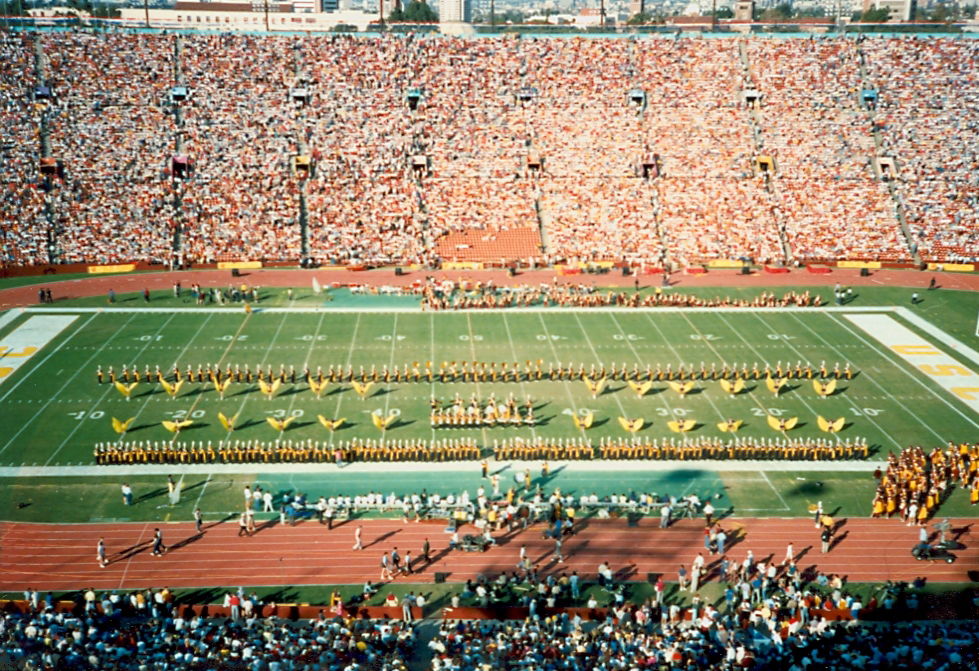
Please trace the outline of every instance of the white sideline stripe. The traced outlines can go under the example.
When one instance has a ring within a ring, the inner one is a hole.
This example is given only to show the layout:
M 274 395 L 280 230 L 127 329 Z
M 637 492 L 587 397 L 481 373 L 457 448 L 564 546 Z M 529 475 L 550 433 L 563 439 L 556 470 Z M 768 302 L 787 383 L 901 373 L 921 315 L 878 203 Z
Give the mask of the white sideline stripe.
M 854 313 L 865 312 L 877 313 L 892 311 L 896 308 L 886 306 L 832 307 L 825 306 L 813 307 L 788 306 L 784 307 L 684 307 L 670 306 L 639 308 L 612 306 L 586 308 L 570 307 L 528 307 L 479 309 L 478 313 L 577 313 L 620 312 L 624 313 L 699 312 L 714 313 L 718 312 L 771 313 L 783 314 L 789 312 L 797 312 L 818 314 L 826 312 Z M 24 307 L 25 312 L 80 313 L 201 313 L 206 312 L 225 313 L 245 310 L 240 306 L 225 307 L 51 307 Z M 317 307 L 252 307 L 252 314 L 265 313 L 316 313 L 325 312 L 341 314 L 415 312 L 422 312 L 420 305 L 413 306 L 338 308 L 325 306 Z M 434 315 L 459 313 L 449 309 L 440 311 L 430 311 Z
M 884 346 L 889 353 L 895 354 L 929 379 L 953 395 L 962 403 L 979 415 L 979 375 L 966 367 L 888 315 L 846 315 L 845 318 Z M 952 374 L 937 374 L 928 372 L 939 366 L 948 366 Z M 913 352 L 903 351 L 904 346 L 916 348 Z M 978 424 L 966 417 L 975 426 L 979 428 Z
M 20 313 L 19 311 L 11 310 L 6 310 L 3 315 L 0 315 L 0 329 L 4 328 L 8 324 L 14 320 Z
M 944 344 L 954 349 L 958 353 L 979 365 L 979 353 L 962 342 L 921 317 L 909 309 L 904 307 L 896 307 L 895 313 Z
M 68 443 L 75 434 L 83 425 L 83 421 L 77 421 L 68 436 L 54 452 L 45 464 L 45 466 L 49 466 L 56 456 Z M 106 397 L 115 386 L 111 384 L 107 384 L 104 392 L 87 413 L 91 413 L 103 403 Z M 128 365 L 135 365 L 137 358 L 143 354 L 153 341 L 152 338 L 146 341 L 140 349 L 138 353 L 129 360 Z M 156 336 L 160 334 L 172 320 L 174 316 L 170 316 L 152 336 Z M 123 331 L 125 326 L 112 333 L 114 334 L 105 341 L 99 351 Z M 73 379 L 82 369 L 80 366 L 72 378 Z M 98 352 L 89 359 L 94 358 Z M 127 321 L 127 325 L 133 318 Z
M 204 475 L 212 476 L 262 473 L 267 474 L 295 474 L 338 473 L 353 475 L 375 476 L 379 473 L 432 473 L 437 472 L 478 474 L 479 461 L 444 463 L 418 462 L 355 462 L 338 469 L 333 463 L 247 464 L 159 464 L 104 466 L 38 466 L 0 467 L 0 477 L 90 476 L 129 477 L 141 475 L 165 476 L 169 474 Z M 584 460 L 580 462 L 557 462 L 552 464 L 552 472 L 561 467 L 562 472 L 627 472 L 634 475 L 682 470 L 721 473 L 797 472 L 808 471 L 850 473 L 855 472 L 872 473 L 876 468 L 886 469 L 886 461 L 847 461 L 839 462 L 809 461 L 747 461 L 667 460 L 654 462 L 634 460 L 601 461 Z M 540 461 L 498 462 L 490 461 L 491 471 L 507 466 L 506 474 L 531 468 L 532 472 L 540 467 Z

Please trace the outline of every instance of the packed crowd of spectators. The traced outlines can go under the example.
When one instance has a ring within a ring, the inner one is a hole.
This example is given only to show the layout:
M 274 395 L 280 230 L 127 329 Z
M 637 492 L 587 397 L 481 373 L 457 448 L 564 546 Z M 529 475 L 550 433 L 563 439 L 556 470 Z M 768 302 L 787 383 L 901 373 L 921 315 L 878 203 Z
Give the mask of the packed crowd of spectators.
M 883 136 L 882 154 L 894 157 L 898 165 L 898 191 L 907 213 L 914 241 L 924 259 L 938 261 L 979 261 L 979 133 L 979 105 L 976 98 L 979 75 L 973 65 L 979 56 L 979 46 L 972 40 L 913 40 L 867 40 L 860 46 L 866 55 L 866 66 L 870 80 L 879 93 L 877 121 Z
M 798 614 L 808 610 L 797 598 L 780 605 L 764 602 L 733 615 L 721 615 L 709 604 L 703 605 L 692 623 L 661 621 L 658 616 L 671 610 L 645 605 L 638 608 L 615 608 L 606 620 L 592 627 L 584 626 L 575 618 L 559 616 L 508 623 L 481 621 L 447 621 L 430 645 L 433 671 L 475 671 L 486 668 L 565 669 L 629 669 L 638 668 L 716 671 L 735 669 L 775 669 L 794 671 L 816 668 L 832 671 L 879 668 L 915 668 L 956 671 L 972 668 L 979 656 L 979 630 L 973 622 L 947 622 L 922 625 L 875 626 L 813 618 L 804 622 Z
M 0 264 L 30 265 L 46 263 L 49 258 L 47 219 L 43 210 L 44 194 L 35 182 L 39 152 L 39 142 L 37 134 L 38 112 L 29 97 L 22 94 L 36 87 L 33 62 L 34 46 L 33 39 L 27 35 L 2 33 L 0 37 L 0 184 L 3 190 L 0 200 Z
M 758 110 L 762 154 L 773 157 L 780 178 L 772 182 L 777 202 L 775 217 L 785 228 L 788 246 L 795 261 L 822 261 L 850 257 L 907 262 L 912 259 L 886 186 L 875 179 L 871 162 L 875 151 L 870 117 L 860 100 L 861 87 L 860 58 L 855 40 L 811 41 L 805 46 L 780 40 L 750 40 L 746 44 L 750 65 L 750 81 L 763 98 Z
M 59 32 L 44 36 L 45 76 L 53 94 L 48 109 L 52 154 L 65 165 L 65 179 L 53 180 L 54 187 L 48 196 L 52 204 L 58 261 L 109 263 L 134 260 L 163 261 L 170 258 L 175 217 L 170 181 L 167 176 L 172 155 L 172 134 L 174 127 L 166 105 L 173 82 L 173 39 L 162 35 L 100 35 Z
M 906 262 L 912 258 L 886 184 L 874 180 L 874 114 L 860 102 L 862 86 L 880 90 L 876 121 L 885 141 L 880 151 L 899 161 L 898 194 L 908 214 L 915 242 L 929 259 L 951 261 L 975 257 L 979 188 L 976 165 L 974 43 L 948 40 L 564 40 L 417 38 L 186 36 L 179 51 L 173 36 L 51 32 L 41 37 L 51 101 L 35 103 L 34 37 L 4 34 L 0 70 L 4 196 L 2 261 L 17 264 L 81 261 L 103 263 L 134 260 L 210 262 L 242 258 L 300 259 L 300 191 L 307 191 L 310 253 L 316 260 L 357 265 L 437 262 L 437 240 L 451 233 L 479 230 L 492 242 L 496 232 L 544 228 L 546 248 L 520 247 L 539 261 L 614 259 L 657 266 L 746 257 L 764 263 L 859 258 Z M 52 153 L 65 167 L 47 194 L 37 173 L 42 115 L 48 116 Z M 170 92 L 177 83 L 188 87 L 178 124 Z M 292 169 L 296 154 L 310 157 L 310 175 Z M 773 157 L 773 176 L 756 167 L 758 156 Z M 186 174 L 173 174 L 178 145 L 186 167 Z M 746 104 L 744 91 L 758 91 L 759 104 Z
M 255 595 L 246 595 L 242 589 L 228 594 L 224 600 L 232 616 L 203 616 L 176 605 L 170 589 L 127 592 L 82 590 L 77 609 L 65 613 L 56 608 L 49 592 L 43 601 L 35 590 L 25 592 L 26 614 L 5 614 L 0 620 L 0 666 L 18 669 L 116 669 L 126 671 L 227 669 L 237 671 L 299 671 L 305 669 L 341 670 L 363 668 L 391 671 L 403 670 L 413 654 L 416 637 L 412 624 L 403 622 L 324 617 L 303 623 L 283 620 L 274 615 L 262 616 L 262 604 Z

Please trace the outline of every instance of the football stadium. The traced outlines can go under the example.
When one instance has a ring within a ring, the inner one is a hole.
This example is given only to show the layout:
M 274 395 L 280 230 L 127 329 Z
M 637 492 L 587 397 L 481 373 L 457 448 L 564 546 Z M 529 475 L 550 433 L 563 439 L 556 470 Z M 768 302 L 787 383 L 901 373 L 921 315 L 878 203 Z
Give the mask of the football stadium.
M 0 32 L 0 178 L 0 669 L 303 670 L 970 669 L 979 661 L 979 72 L 979 42 L 970 35 L 845 32 L 773 33 L 736 6 L 734 18 L 703 31 L 612 28 L 578 36 L 493 29 L 455 37 L 365 18 L 365 30 L 305 32 L 285 20 L 306 5 L 215 8 L 180 2 L 140 21 L 9 17 Z

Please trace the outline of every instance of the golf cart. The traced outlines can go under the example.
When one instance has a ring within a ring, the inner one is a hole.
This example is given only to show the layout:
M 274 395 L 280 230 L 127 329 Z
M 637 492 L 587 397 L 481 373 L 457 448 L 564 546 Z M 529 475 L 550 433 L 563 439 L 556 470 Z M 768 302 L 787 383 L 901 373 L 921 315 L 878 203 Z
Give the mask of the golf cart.
M 945 546 L 939 545 L 933 546 L 926 543 L 919 543 L 912 549 L 911 553 L 917 560 L 944 561 L 950 564 L 956 560 L 956 556 L 949 551 Z

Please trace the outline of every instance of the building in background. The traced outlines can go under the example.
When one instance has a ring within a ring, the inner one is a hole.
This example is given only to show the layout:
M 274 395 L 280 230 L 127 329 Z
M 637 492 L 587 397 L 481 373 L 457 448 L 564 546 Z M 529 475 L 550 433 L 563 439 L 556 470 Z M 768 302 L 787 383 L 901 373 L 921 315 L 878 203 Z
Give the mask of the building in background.
M 890 13 L 889 22 L 911 21 L 913 19 L 917 9 L 917 0 L 863 0 L 863 11 L 866 12 L 873 8 L 884 9 L 888 9 Z
M 472 0 L 441 0 L 439 10 L 439 18 L 441 22 L 456 23 L 471 23 L 472 19 Z

